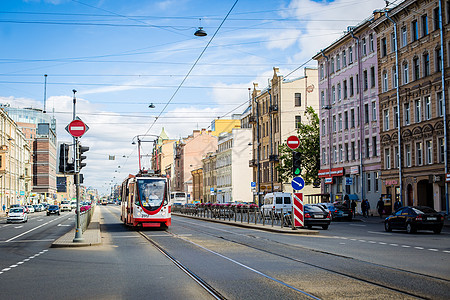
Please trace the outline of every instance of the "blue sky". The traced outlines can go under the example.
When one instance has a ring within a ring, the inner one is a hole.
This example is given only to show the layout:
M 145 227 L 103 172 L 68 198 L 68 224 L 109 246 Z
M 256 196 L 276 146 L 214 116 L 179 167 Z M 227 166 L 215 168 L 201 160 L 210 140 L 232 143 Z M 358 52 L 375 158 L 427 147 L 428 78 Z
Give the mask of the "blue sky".
M 295 0 L 289 1 L 239 0 L 195 66 L 196 61 L 233 5 L 235 0 L 208 1 L 184 0 L 151 1 L 143 0 L 11 0 L 0 2 L 0 103 L 8 103 L 13 106 L 43 108 L 44 88 L 44 74 L 47 74 L 47 111 L 57 117 L 58 141 L 70 141 L 71 137 L 63 130 L 72 118 L 72 90 L 77 89 L 77 115 L 90 126 L 90 130 L 82 139 L 82 143 L 90 147 L 85 170 L 85 185 L 94 187 L 103 192 L 110 191 L 110 183 L 119 183 L 130 173 L 136 173 L 138 168 L 136 146 L 131 144 L 133 137 L 140 134 L 159 134 L 163 126 L 171 138 L 185 137 L 197 128 L 207 128 L 215 117 L 227 117 L 230 112 L 239 113 L 245 108 L 252 82 L 258 82 L 260 87 L 265 87 L 274 67 L 280 67 L 280 74 L 288 74 L 307 61 L 320 50 L 342 35 L 348 26 L 356 24 L 370 16 L 373 10 L 383 8 L 386 2 L 380 0 L 347 0 L 323 1 Z M 200 25 L 209 36 L 199 37 L 192 35 Z M 150 153 L 150 143 L 143 143 L 143 153 Z M 303 74 L 300 69 L 289 77 L 294 78 Z M 179 86 L 192 67 L 192 71 L 178 91 Z M 108 155 L 116 155 L 115 161 L 108 160 Z M 154 103 L 155 109 L 148 108 L 149 103 Z M 317 66 L 312 60 L 307 66 Z

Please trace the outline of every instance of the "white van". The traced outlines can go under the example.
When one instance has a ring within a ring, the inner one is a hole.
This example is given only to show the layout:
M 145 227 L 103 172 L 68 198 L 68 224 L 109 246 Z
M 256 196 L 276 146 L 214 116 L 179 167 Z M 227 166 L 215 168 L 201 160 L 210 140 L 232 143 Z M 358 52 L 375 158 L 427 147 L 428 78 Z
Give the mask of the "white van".
M 264 210 L 264 215 L 269 215 L 273 212 L 277 214 L 289 212 L 293 211 L 292 210 L 292 194 L 290 193 L 275 192 L 273 193 L 269 193 L 264 196 L 264 201 L 261 210 Z

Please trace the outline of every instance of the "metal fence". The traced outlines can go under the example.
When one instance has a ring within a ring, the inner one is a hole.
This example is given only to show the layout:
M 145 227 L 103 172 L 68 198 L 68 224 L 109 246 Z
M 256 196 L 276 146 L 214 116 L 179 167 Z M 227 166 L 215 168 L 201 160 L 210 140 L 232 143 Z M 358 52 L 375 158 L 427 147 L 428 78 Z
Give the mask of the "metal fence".
M 81 212 L 80 215 L 80 220 L 82 232 L 84 233 L 88 227 L 90 223 L 94 212 L 95 206 L 94 204 L 89 210 Z
M 211 206 L 177 206 L 175 204 L 172 208 L 172 212 L 205 218 L 252 224 L 259 224 L 264 226 L 292 227 L 293 224 L 291 210 L 287 211 L 271 209 L 261 209 L 258 207 L 244 207 L 222 206 L 215 207 Z

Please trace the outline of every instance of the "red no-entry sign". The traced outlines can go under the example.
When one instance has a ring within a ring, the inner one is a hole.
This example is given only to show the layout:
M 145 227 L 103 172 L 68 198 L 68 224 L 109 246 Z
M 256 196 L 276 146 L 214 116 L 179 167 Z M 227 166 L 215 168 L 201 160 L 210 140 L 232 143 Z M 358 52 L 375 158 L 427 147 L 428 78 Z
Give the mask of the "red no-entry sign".
M 83 121 L 79 119 L 74 119 L 76 120 L 71 121 L 67 127 L 66 126 L 66 131 L 74 137 L 80 137 L 85 134 L 85 133 L 88 129 L 88 127 Z
M 300 141 L 298 137 L 296 136 L 289 136 L 287 140 L 287 146 L 291 149 L 293 150 L 298 148 L 300 144 Z

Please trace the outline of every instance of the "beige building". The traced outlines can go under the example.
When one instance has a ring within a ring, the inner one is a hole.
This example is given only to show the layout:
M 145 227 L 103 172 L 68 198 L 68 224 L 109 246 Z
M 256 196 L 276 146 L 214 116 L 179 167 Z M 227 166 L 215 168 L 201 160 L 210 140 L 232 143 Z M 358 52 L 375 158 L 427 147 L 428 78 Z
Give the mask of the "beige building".
M 274 191 L 293 191 L 289 183 L 279 183 L 276 168 L 279 162 L 278 153 L 279 146 L 285 142 L 290 135 L 296 135 L 297 131 L 296 124 L 307 121 L 305 114 L 306 108 L 312 106 L 317 113 L 319 108 L 318 85 L 318 71 L 314 68 L 306 68 L 302 77 L 289 80 L 278 74 L 278 68 L 274 68 L 274 73 L 269 86 L 262 91 L 258 89 L 258 84 L 254 84 L 252 96 L 252 113 L 250 120 L 253 126 L 252 144 L 253 146 L 253 156 L 249 164 L 253 169 L 253 179 L 256 183 L 256 190 L 262 197 L 262 194 Z M 307 186 L 302 190 L 304 194 L 313 194 L 318 192 L 311 186 Z
M 216 169 L 216 162 L 217 154 L 214 152 L 210 152 L 205 155 L 202 160 L 203 172 L 203 198 L 204 202 L 208 202 L 215 203 L 216 201 L 217 182 Z
M 3 109 L 0 109 L 0 207 L 4 206 L 8 207 L 12 204 L 23 204 L 28 203 L 31 190 L 31 149 L 24 135 L 17 125 L 8 115 Z

